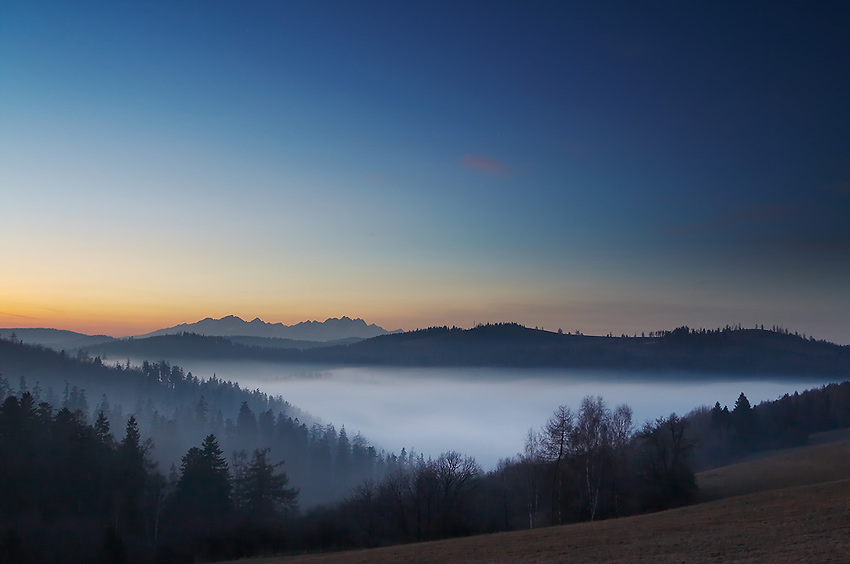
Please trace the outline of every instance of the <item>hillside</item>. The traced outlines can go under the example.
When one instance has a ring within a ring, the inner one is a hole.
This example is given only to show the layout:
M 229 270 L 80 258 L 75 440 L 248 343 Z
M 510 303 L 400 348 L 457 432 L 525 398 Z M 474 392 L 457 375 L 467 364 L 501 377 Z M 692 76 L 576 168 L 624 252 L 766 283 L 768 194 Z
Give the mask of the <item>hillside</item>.
M 440 366 L 489 366 L 574 368 L 762 374 L 792 374 L 845 375 L 850 372 L 850 347 L 812 340 L 783 332 L 752 329 L 727 329 L 712 331 L 694 331 L 682 328 L 649 337 L 606 337 L 563 334 L 528 328 L 515 324 L 483 325 L 472 329 L 436 328 L 378 337 L 344 347 L 313 350 L 309 356 L 318 360 L 355 364 Z
M 710 470 L 697 474 L 697 480 L 700 490 L 700 498 L 706 501 L 770 490 L 822 483 L 846 478 L 850 478 L 850 440 L 847 429 L 819 434 L 824 435 L 832 434 L 844 438 L 844 440 L 811 446 L 786 449 L 757 454 L 752 460 Z M 811 441 L 816 443 L 819 435 L 812 435 Z
M 352 552 L 243 560 L 252 564 L 292 564 L 415 563 L 419 564 L 502 563 L 621 562 L 625 563 L 688 562 L 744 562 L 755 563 L 844 562 L 850 550 L 847 519 L 850 514 L 850 468 L 846 464 L 850 440 L 839 443 L 782 453 L 765 465 L 750 463 L 715 472 L 714 476 L 724 476 L 730 493 L 748 481 L 741 478 L 750 472 L 762 472 L 763 484 L 774 484 L 780 488 L 734 496 L 707 503 L 652 514 L 605 521 Z M 812 469 L 818 474 L 819 483 L 810 483 Z M 800 467 L 801 458 L 809 461 Z
M 179 334 L 117 340 L 92 346 L 86 349 L 90 354 L 104 356 L 110 359 L 120 359 L 128 357 L 152 360 L 199 359 L 262 360 L 269 361 L 289 361 L 296 362 L 301 360 L 301 346 L 296 346 L 303 341 L 284 341 L 277 339 L 270 339 L 211 336 L 200 335 L 193 333 Z M 245 344 L 259 341 L 262 345 Z M 288 348 L 287 344 L 294 345 Z
M 0 338 L 10 338 L 14 335 L 15 339 L 27 344 L 42 345 L 58 351 L 65 350 L 70 351 L 95 346 L 115 340 L 112 336 L 100 335 L 88 335 L 72 331 L 47 328 L 5 328 L 0 330 Z
M 73 356 L 44 347 L 0 339 L 0 405 L 8 397 L 30 392 L 36 406 L 44 401 L 56 412 L 65 408 L 91 423 L 102 411 L 119 438 L 131 414 L 136 418 L 143 439 L 152 439 L 151 458 L 165 474 L 172 463 L 179 467 L 186 452 L 210 434 L 215 435 L 229 455 L 243 449 L 249 452 L 256 448 L 271 448 L 276 462 L 286 460 L 286 473 L 293 486 L 299 489 L 299 502 L 302 507 L 339 501 L 353 485 L 374 474 L 378 454 L 365 437 L 353 434 L 349 449 L 337 446 L 335 453 L 343 451 L 359 463 L 338 470 L 331 461 L 321 458 L 322 449 L 341 436 L 333 426 L 314 425 L 316 419 L 280 397 L 241 387 L 238 383 L 219 379 L 214 374 L 201 378 L 166 362 L 145 362 L 140 366 L 128 366 L 124 363 L 104 362 L 81 353 Z M 10 430 L 0 422 L 0 461 L 7 464 L 10 451 L 3 451 L 3 435 Z M 0 539 L 0 563 L 2 559 L 2 543 Z
M 846 377 L 850 370 L 850 347 L 808 339 L 789 333 L 750 329 L 728 329 L 706 332 L 692 331 L 682 328 L 649 337 L 605 337 L 563 334 L 528 328 L 516 324 L 483 325 L 472 329 L 436 328 L 381 336 L 346 344 L 284 341 L 238 337 L 212 337 L 191 333 L 119 340 L 87 347 L 91 354 L 107 354 L 110 358 L 141 357 L 150 360 L 196 358 L 235 359 L 351 365 L 512 367 L 652 371 L 657 377 L 671 372 L 677 377 L 683 372 L 741 375 L 809 375 Z

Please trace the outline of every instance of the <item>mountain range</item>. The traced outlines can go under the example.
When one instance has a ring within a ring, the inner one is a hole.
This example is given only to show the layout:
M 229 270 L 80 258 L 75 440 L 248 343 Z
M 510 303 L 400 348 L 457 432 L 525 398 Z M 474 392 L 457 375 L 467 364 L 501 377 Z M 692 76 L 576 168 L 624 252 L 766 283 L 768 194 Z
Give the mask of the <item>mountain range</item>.
M 279 323 L 268 323 L 256 318 L 248 323 L 237 316 L 230 315 L 219 319 L 207 318 L 194 323 L 184 323 L 145 334 L 133 336 L 133 340 L 153 337 L 191 333 L 205 336 L 234 338 L 234 342 L 273 348 L 308 348 L 338 344 L 347 344 L 378 336 L 402 332 L 401 330 L 389 331 L 375 324 L 368 324 L 361 318 L 352 319 L 346 316 L 319 321 L 305 321 L 289 326 Z M 41 345 L 58 350 L 73 350 L 84 349 L 118 340 L 108 335 L 88 335 L 71 331 L 47 328 L 2 328 L 0 332 L 1 337 L 11 337 L 13 333 L 16 339 L 29 344 Z
M 237 336 L 287 339 L 324 342 L 355 338 L 366 339 L 391 333 L 398 333 L 402 330 L 389 331 L 375 324 L 368 324 L 361 318 L 352 319 L 346 316 L 339 318 L 329 318 L 323 322 L 315 321 L 305 321 L 289 326 L 279 323 L 269 323 L 256 318 L 248 322 L 237 316 L 230 315 L 219 319 L 207 318 L 194 323 L 184 323 L 171 327 L 136 336 L 136 338 L 143 338 L 188 332 L 208 336 L 232 337 Z

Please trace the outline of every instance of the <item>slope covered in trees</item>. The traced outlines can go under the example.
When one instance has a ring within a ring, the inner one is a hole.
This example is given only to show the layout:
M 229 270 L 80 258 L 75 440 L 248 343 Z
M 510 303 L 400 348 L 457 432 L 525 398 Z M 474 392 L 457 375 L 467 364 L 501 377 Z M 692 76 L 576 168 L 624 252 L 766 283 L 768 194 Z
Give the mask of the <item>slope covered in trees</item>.
M 167 479 L 150 458 L 151 442 L 142 440 L 135 417 L 129 417 L 121 440 L 114 438 L 108 420 L 101 411 L 94 426 L 87 423 L 82 412 L 63 408 L 57 412 L 46 401 L 36 405 L 31 392 L 24 392 L 19 396 L 8 396 L 0 405 L 0 474 L 0 521 L 4 530 L 0 542 L 0 562 L 166 562 L 244 554 L 277 547 L 284 524 L 294 510 L 297 491 L 288 487 L 288 478 L 277 465 L 268 463 L 266 450 L 258 450 L 234 475 L 214 435 L 207 435 L 200 447 L 192 447 L 182 458 L 179 474 L 173 470 Z
M 433 459 L 405 452 L 384 457 L 383 471 L 349 486 L 344 502 L 298 511 L 299 490 L 288 479 L 289 463 L 272 462 L 268 447 L 239 451 L 228 457 L 217 436 L 210 433 L 181 456 L 180 465 L 164 473 L 149 456 L 154 445 L 142 438 L 136 418 L 131 416 L 123 427 L 123 438 L 114 437 L 109 419 L 101 412 L 90 425 L 81 410 L 55 409 L 44 401 L 36 405 L 31 391 L 7 396 L 0 403 L 0 479 L 0 520 L 3 524 L 0 552 L 4 561 L 66 562 L 70 561 L 190 562 L 200 559 L 234 558 L 263 553 L 368 547 L 620 517 L 686 504 L 696 499 L 695 460 L 719 446 L 727 449 L 728 461 L 784 443 L 788 429 L 775 423 L 796 420 L 797 442 L 804 442 L 808 433 L 850 425 L 850 381 L 751 406 L 742 393 L 733 409 L 699 409 L 683 417 L 673 414 L 635 428 L 628 405 L 609 408 L 601 397 L 586 397 L 575 411 L 565 405 L 556 409 L 538 430 L 529 430 L 524 453 L 502 461 L 496 469 L 485 473 L 471 457 L 450 450 Z M 328 469 L 357 464 L 356 451 L 340 431 Z M 252 426 L 252 418 L 245 408 L 237 425 Z
M 751 374 L 847 374 L 850 370 L 850 348 L 793 334 L 778 328 L 772 330 L 731 328 L 712 330 L 693 330 L 684 326 L 672 331 L 651 332 L 648 336 L 601 337 L 556 333 L 527 328 L 516 324 L 481 325 L 469 330 L 444 327 L 378 337 L 348 346 L 309 351 L 310 355 L 329 361 L 365 364 L 423 365 L 559 367 L 601 369 L 626 369 L 634 371 L 678 371 Z
M 144 438 L 152 440 L 154 446 L 149 455 L 165 469 L 178 464 L 188 448 L 199 443 L 210 433 L 218 437 L 227 456 L 240 451 L 249 453 L 258 448 L 271 448 L 266 458 L 269 465 L 287 459 L 287 470 L 294 486 L 301 491 L 300 502 L 306 506 L 340 499 L 353 484 L 381 472 L 382 456 L 360 433 L 349 437 L 345 429 L 319 423 L 280 397 L 273 397 L 258 390 L 242 389 L 239 384 L 214 377 L 201 379 L 165 362 L 143 362 L 142 366 L 106 365 L 98 358 L 80 354 L 74 357 L 48 349 L 0 339 L 0 397 L 30 391 L 36 405 L 43 402 L 81 414 L 82 420 L 93 423 L 101 411 L 114 426 L 124 426 L 131 415 L 135 417 Z

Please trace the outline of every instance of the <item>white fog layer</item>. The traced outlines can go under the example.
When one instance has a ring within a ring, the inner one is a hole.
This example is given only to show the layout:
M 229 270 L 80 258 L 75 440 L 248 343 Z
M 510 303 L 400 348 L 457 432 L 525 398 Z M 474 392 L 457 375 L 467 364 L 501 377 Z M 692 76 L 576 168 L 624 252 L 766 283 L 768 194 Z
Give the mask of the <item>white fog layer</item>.
M 566 405 L 576 410 L 584 395 L 601 395 L 611 409 L 624 402 L 633 409 L 635 425 L 675 412 L 682 415 L 701 405 L 713 406 L 716 401 L 731 408 L 742 391 L 753 405 L 827 383 L 825 379 L 800 378 L 754 379 L 745 377 L 710 380 L 706 375 L 676 374 L 653 380 L 640 373 L 563 370 L 469 368 L 411 368 L 383 367 L 327 368 L 288 364 L 181 360 L 175 362 L 202 379 L 215 374 L 218 378 L 235 381 L 242 387 L 281 396 L 291 404 L 338 429 L 344 425 L 350 437 L 359 431 L 379 449 L 397 453 L 403 448 L 434 457 L 445 451 L 454 450 L 474 456 L 485 469 L 493 469 L 498 460 L 521 453 L 527 429 L 540 427 L 558 405 Z

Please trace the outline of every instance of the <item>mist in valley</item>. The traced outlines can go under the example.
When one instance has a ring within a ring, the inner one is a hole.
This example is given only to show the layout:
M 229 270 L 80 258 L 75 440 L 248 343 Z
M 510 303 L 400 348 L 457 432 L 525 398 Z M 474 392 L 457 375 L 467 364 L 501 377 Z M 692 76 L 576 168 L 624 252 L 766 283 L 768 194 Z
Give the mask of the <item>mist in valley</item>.
M 0 456 L 15 461 L 1 468 L 0 482 L 13 484 L 0 499 L 1 508 L 21 516 L 33 506 L 48 510 L 61 500 L 61 518 L 51 521 L 53 529 L 21 526 L 20 544 L 39 561 L 62 561 L 70 549 L 79 552 L 79 561 L 95 561 L 104 534 L 109 547 L 183 563 L 210 549 L 220 556 L 239 557 L 245 550 L 304 551 L 410 542 L 621 516 L 693 503 L 697 490 L 693 471 L 730 463 L 755 451 L 805 445 L 810 434 L 849 426 L 850 382 L 819 387 L 822 381 L 802 378 L 731 377 L 727 375 L 662 372 L 508 369 L 351 367 L 247 361 L 173 359 L 154 362 L 66 353 L 0 338 L 0 373 L 21 377 L 0 377 Z M 40 539 L 79 521 L 85 517 L 85 549 L 61 543 L 45 548 Z M 208 549 L 205 543 L 214 537 L 228 544 Z M 794 390 L 818 389 L 796 396 Z
M 257 389 L 272 396 L 279 396 L 319 422 L 345 428 L 350 436 L 359 432 L 380 450 L 397 453 L 403 449 L 436 458 L 442 452 L 453 450 L 475 457 L 485 470 L 494 468 L 500 459 L 521 453 L 528 428 L 538 428 L 560 404 L 576 409 L 584 396 L 602 396 L 610 407 L 626 403 L 633 409 L 635 426 L 675 412 L 681 416 L 700 406 L 713 406 L 716 401 L 731 408 L 742 391 L 755 404 L 828 383 L 827 377 L 756 378 L 666 373 L 656 376 L 625 371 L 608 371 L 472 368 L 343 367 L 239 361 L 210 361 L 175 359 L 175 363 L 201 378 L 215 377 L 236 382 L 244 389 Z

